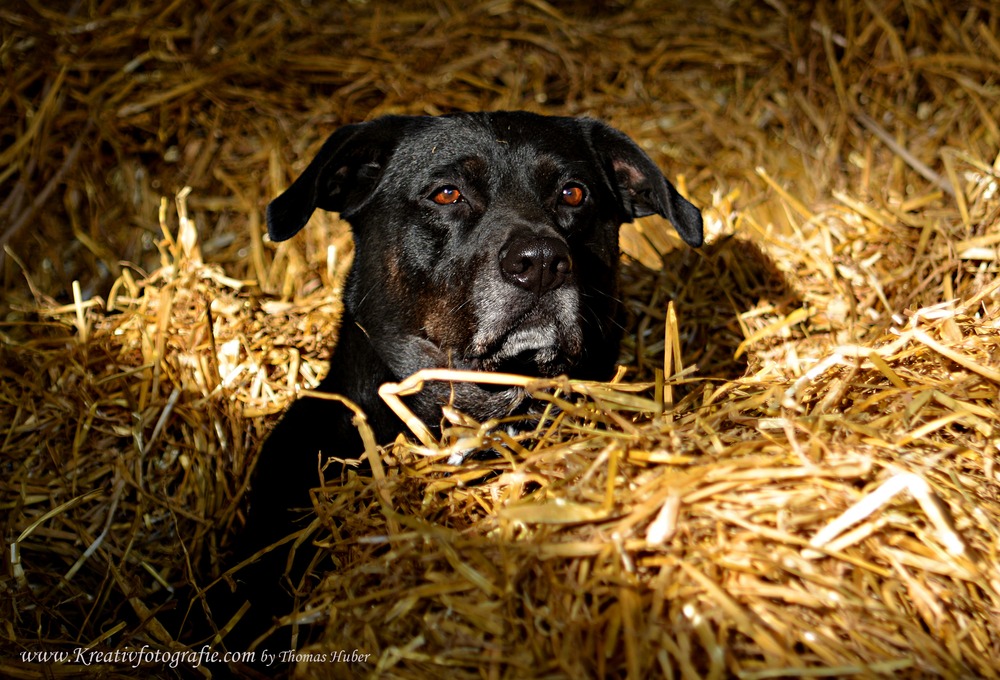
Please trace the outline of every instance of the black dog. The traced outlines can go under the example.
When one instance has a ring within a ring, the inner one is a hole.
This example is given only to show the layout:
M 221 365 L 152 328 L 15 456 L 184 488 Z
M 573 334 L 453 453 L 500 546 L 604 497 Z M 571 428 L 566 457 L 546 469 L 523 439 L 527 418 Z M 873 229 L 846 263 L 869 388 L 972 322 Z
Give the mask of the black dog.
M 316 208 L 337 212 L 351 224 L 355 245 L 354 260 L 344 294 L 344 311 L 339 340 L 320 390 L 345 395 L 363 408 L 380 444 L 392 440 L 404 427 L 376 394 L 381 383 L 403 379 L 420 369 L 436 367 L 599 379 L 610 377 L 619 349 L 622 307 L 617 286 L 619 224 L 654 213 L 668 218 L 688 245 L 702 244 L 701 213 L 678 193 L 647 155 L 624 134 L 596 120 L 541 116 L 522 112 L 496 112 L 427 117 L 388 117 L 337 129 L 299 178 L 268 206 L 267 221 L 272 241 L 287 240 L 303 228 Z M 303 397 L 292 406 L 264 445 L 252 483 L 248 537 L 255 547 L 266 545 L 293 530 L 291 509 L 309 507 L 309 488 L 319 485 L 317 456 L 356 457 L 364 450 L 348 410 L 336 402 Z M 481 421 L 527 409 L 523 392 L 517 389 L 490 390 L 465 383 L 429 385 L 407 404 L 430 428 L 438 424 L 445 403 Z

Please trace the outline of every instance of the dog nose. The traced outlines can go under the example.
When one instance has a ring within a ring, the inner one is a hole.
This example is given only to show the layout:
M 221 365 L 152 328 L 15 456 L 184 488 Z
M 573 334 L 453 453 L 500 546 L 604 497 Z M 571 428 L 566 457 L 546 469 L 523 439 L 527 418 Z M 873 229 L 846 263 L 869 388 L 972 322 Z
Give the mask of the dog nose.
M 500 268 L 505 278 L 512 283 L 539 296 L 561 286 L 572 269 L 572 263 L 568 247 L 562 240 L 550 237 L 530 237 L 523 236 L 513 238 L 500 253 Z

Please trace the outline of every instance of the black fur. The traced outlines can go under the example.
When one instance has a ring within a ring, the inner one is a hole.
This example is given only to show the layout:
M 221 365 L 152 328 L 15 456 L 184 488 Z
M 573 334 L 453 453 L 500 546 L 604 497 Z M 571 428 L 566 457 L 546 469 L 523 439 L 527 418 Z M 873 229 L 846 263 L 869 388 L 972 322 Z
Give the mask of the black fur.
M 299 178 L 268 206 L 267 221 L 272 241 L 287 240 L 303 228 L 316 208 L 337 212 L 351 224 L 355 245 L 354 263 L 345 288 L 342 331 L 320 390 L 345 395 L 363 408 L 379 443 L 390 441 L 404 428 L 376 394 L 380 383 L 401 380 L 422 368 L 444 367 L 598 379 L 609 378 L 619 351 L 621 306 L 617 281 L 619 224 L 654 213 L 668 218 L 688 245 L 702 244 L 702 221 L 699 211 L 679 194 L 647 155 L 624 134 L 596 120 L 541 116 L 522 112 L 493 112 L 430 117 L 386 117 L 337 129 Z M 295 402 L 264 445 L 253 478 L 244 556 L 292 531 L 294 510 L 309 507 L 309 488 L 319 485 L 318 457 L 356 458 L 363 450 L 349 410 L 335 402 L 304 398 Z M 516 389 L 486 389 L 463 383 L 429 385 L 407 403 L 429 427 L 439 424 L 442 404 L 452 401 L 458 409 L 481 421 L 525 408 L 523 393 Z M 459 190 L 462 199 L 442 206 L 433 199 L 446 186 Z M 583 201 L 573 206 L 575 188 L 583 189 Z M 272 560 L 271 567 L 284 565 L 283 557 Z

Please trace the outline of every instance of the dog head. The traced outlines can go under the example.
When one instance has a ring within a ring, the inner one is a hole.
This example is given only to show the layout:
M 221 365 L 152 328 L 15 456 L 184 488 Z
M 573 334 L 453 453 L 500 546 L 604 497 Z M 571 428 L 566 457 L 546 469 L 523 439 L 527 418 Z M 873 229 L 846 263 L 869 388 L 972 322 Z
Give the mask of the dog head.
M 509 371 L 544 376 L 566 373 L 581 378 L 607 378 L 617 357 L 620 329 L 617 278 L 619 224 L 653 213 L 668 217 L 686 243 L 696 247 L 702 243 L 701 213 L 678 193 L 648 156 L 624 134 L 596 120 L 541 116 L 522 112 L 496 112 L 427 117 L 386 117 L 337 129 L 299 178 L 268 206 L 267 221 L 272 241 L 289 239 L 305 225 L 316 208 L 337 212 L 351 224 L 356 254 L 345 292 L 345 311 L 364 331 L 378 353 L 398 378 L 430 366 Z

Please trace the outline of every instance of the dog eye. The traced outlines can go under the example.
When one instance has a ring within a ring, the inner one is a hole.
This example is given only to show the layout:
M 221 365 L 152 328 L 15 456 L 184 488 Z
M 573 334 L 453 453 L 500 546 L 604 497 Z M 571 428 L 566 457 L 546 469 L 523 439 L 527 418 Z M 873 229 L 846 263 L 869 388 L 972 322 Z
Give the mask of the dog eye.
M 576 183 L 569 183 L 562 188 L 560 198 L 563 203 L 571 207 L 576 207 L 582 204 L 586 196 L 584 187 Z
M 455 187 L 450 185 L 441 188 L 432 195 L 431 200 L 440 205 L 448 205 L 457 203 L 460 201 L 464 200 L 464 198 L 459 190 Z

